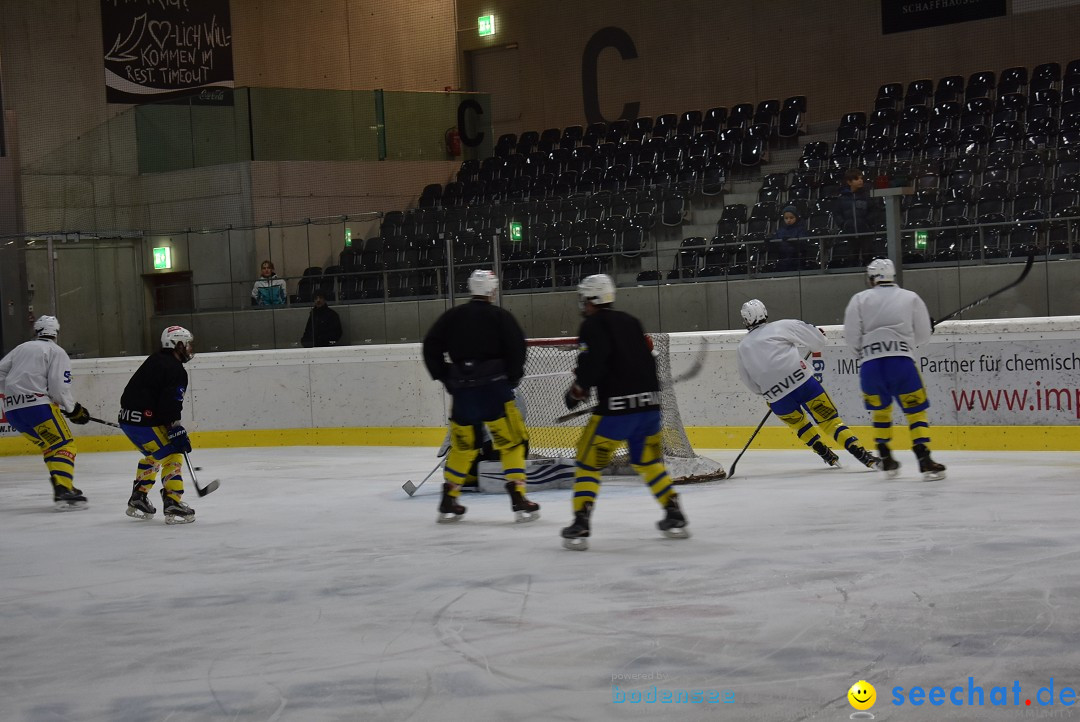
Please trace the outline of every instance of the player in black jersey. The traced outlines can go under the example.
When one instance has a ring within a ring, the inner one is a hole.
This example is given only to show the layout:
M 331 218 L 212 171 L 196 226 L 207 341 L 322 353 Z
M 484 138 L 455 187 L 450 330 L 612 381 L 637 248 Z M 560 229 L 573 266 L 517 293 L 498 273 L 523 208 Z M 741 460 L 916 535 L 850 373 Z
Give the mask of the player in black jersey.
M 119 421 L 122 429 L 129 439 L 145 456 L 140 460 L 126 514 L 134 518 L 151 519 L 156 511 L 146 495 L 152 487 L 159 470 L 161 475 L 163 510 L 167 524 L 194 522 L 194 511 L 181 500 L 184 490 L 181 473 L 182 454 L 191 450 L 187 432 L 180 423 L 183 401 L 188 384 L 188 375 L 183 365 L 193 357 L 193 334 L 181 326 L 169 326 L 161 335 L 161 349 L 147 358 L 129 381 L 122 395 Z
M 610 276 L 599 274 L 585 278 L 577 288 L 584 320 L 578 333 L 580 350 L 573 384 L 566 394 L 566 406 L 571 410 L 588 397 L 591 389 L 596 388 L 598 400 L 596 409 L 583 431 L 577 447 L 577 463 L 573 499 L 574 523 L 562 530 L 565 548 L 577 550 L 588 549 L 589 522 L 599 489 L 601 473 L 623 442 L 628 443 L 631 465 L 646 483 L 667 514 L 657 527 L 670 538 L 689 537 L 684 517 L 663 460 L 661 425 L 661 397 L 652 345 L 639 320 L 627 313 L 613 309 L 616 289 Z
M 475 270 L 467 282 L 472 298 L 468 303 L 449 309 L 435 323 L 423 340 L 424 363 L 433 378 L 443 383 L 453 400 L 449 422 L 451 444 L 444 470 L 444 484 L 437 522 L 458 521 L 466 510 L 458 501 L 462 484 L 482 447 L 484 425 L 491 433 L 493 446 L 500 454 L 507 490 L 517 522 L 539 519 L 539 505 L 525 498 L 525 459 L 528 434 L 513 393 L 523 376 L 526 353 L 524 333 L 511 313 L 492 303 L 498 288 L 498 279 L 490 270 Z

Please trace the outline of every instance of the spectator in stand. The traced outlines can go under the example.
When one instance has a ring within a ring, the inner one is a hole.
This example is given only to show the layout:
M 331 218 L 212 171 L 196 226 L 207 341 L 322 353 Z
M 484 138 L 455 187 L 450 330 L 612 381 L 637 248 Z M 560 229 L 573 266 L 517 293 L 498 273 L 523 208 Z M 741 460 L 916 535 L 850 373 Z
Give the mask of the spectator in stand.
M 342 336 L 342 327 L 338 314 L 326 304 L 324 294 L 317 291 L 314 297 L 314 305 L 309 315 L 306 327 L 300 342 L 305 348 L 335 346 Z
M 869 193 L 865 188 L 865 178 L 861 169 L 853 168 L 845 171 L 844 180 L 834 207 L 834 213 L 841 232 L 845 234 L 855 234 L 856 237 L 849 241 L 847 255 L 855 257 L 851 265 L 861 265 L 872 256 L 873 237 L 871 233 L 871 206 Z
M 777 261 L 776 266 L 776 271 L 791 271 L 798 270 L 800 262 L 804 255 L 807 234 L 805 224 L 799 215 L 797 207 L 793 205 L 789 205 L 784 208 L 780 225 L 773 237 L 774 244 L 769 244 L 775 252 Z
M 252 305 L 261 306 L 277 306 L 286 304 L 286 282 L 276 276 L 274 265 L 271 261 L 265 260 L 261 265 L 260 277 L 254 284 L 251 295 Z

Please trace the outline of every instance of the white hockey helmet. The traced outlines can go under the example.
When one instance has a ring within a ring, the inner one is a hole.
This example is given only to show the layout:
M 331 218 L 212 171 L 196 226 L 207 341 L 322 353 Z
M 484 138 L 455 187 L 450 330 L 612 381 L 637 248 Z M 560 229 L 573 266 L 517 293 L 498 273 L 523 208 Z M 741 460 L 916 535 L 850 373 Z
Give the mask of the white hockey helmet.
M 890 259 L 884 258 L 876 258 L 869 263 L 866 270 L 868 282 L 872 286 L 882 283 L 894 283 L 896 273 L 894 264 Z
M 55 339 L 60 329 L 60 325 L 57 318 L 49 315 L 43 315 L 34 322 L 33 329 L 36 338 L 50 338 Z
M 161 345 L 163 349 L 179 350 L 181 355 L 181 361 L 186 362 L 194 356 L 193 343 L 193 334 L 186 329 L 180 326 L 170 326 L 163 331 L 161 337 Z
M 747 329 L 751 329 L 766 322 L 768 318 L 768 313 L 766 307 L 763 302 L 757 299 L 751 299 L 743 304 L 741 308 L 741 314 L 744 324 Z
M 496 293 L 499 285 L 499 280 L 493 272 L 489 270 L 478 269 L 473 271 L 468 280 L 468 288 L 471 295 L 474 296 L 493 297 Z
M 595 274 L 584 278 L 577 287 L 578 294 L 582 303 L 588 302 L 597 305 L 604 305 L 613 303 L 615 299 L 615 285 L 611 277 L 605 274 Z

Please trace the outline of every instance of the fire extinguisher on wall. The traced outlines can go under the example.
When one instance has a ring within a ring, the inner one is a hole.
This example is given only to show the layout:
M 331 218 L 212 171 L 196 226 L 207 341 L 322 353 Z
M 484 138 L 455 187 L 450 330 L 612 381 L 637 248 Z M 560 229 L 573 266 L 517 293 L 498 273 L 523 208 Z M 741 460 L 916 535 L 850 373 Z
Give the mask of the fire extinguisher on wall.
M 460 157 L 462 153 L 462 146 L 460 134 L 457 127 L 451 127 L 445 132 L 444 139 L 447 153 L 450 157 L 455 158 Z

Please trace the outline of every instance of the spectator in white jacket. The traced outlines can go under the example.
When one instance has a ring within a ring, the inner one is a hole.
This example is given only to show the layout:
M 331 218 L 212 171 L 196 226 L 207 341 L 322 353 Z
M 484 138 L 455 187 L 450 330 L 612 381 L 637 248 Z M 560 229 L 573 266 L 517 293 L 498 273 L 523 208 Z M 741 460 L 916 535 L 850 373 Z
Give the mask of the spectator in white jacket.
M 271 306 L 284 305 L 286 301 L 286 282 L 275 275 L 274 265 L 270 260 L 266 260 L 261 263 L 260 277 L 254 284 L 251 295 L 253 305 L 262 306 Z
M 900 465 L 891 455 L 892 402 L 896 398 L 907 418 L 911 434 L 911 441 L 924 481 L 944 479 L 946 467 L 931 459 L 927 393 L 915 363 L 915 350 L 930 339 L 932 326 L 926 305 L 917 294 L 896 285 L 894 264 L 888 259 L 879 258 L 871 261 L 867 268 L 867 282 L 870 288 L 853 296 L 846 309 L 844 325 L 846 341 L 860 361 L 860 382 L 866 408 L 871 412 L 878 451 L 882 459 L 882 467 L 890 477 L 898 476 Z

